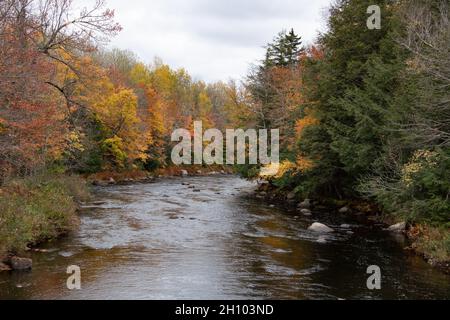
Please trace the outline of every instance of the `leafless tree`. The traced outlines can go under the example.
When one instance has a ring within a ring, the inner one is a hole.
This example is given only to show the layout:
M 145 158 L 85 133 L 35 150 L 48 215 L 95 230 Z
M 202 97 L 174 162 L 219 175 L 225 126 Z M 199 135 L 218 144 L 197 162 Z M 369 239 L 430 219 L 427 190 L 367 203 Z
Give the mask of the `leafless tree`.
M 420 142 L 426 145 L 450 146 L 450 15 L 448 0 L 440 0 L 430 1 L 416 0 L 405 2 L 403 11 L 407 29 L 406 36 L 400 41 L 401 45 L 410 51 L 413 56 L 410 62 L 410 69 L 414 72 L 420 74 L 421 96 L 417 97 L 417 105 L 415 111 L 411 116 L 413 120 L 405 128 L 416 133 Z

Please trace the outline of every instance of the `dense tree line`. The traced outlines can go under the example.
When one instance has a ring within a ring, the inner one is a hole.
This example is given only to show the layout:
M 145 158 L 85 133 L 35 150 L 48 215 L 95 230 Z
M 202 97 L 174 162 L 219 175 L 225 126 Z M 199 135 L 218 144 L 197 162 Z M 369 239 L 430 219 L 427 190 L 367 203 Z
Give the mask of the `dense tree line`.
M 224 128 L 237 113 L 233 114 L 233 109 L 242 104 L 243 94 L 238 85 L 221 83 L 209 84 L 193 80 L 185 70 L 173 70 L 158 59 L 151 64 L 143 64 L 132 52 L 117 50 L 110 51 L 101 49 L 108 39 L 122 29 L 114 20 L 114 11 L 107 9 L 103 0 L 98 0 L 91 8 L 77 9 L 72 0 L 5 0 L 0 3 L 0 178 L 31 175 L 47 171 L 95 172 L 103 170 L 122 170 L 135 168 L 151 170 L 169 165 L 171 132 L 176 128 L 191 128 L 194 120 L 203 120 L 204 126 Z
M 336 0 L 329 10 L 326 32 L 319 35 L 315 43 L 306 46 L 294 30 L 280 32 L 267 47 L 265 58 L 256 65 L 243 83 L 207 83 L 193 80 L 184 69 L 174 70 L 158 59 L 149 64 L 142 63 L 132 52 L 102 49 L 104 43 L 122 29 L 114 20 L 114 11 L 105 8 L 104 0 L 99 0 L 90 8 L 76 10 L 71 0 L 1 0 L 0 5 L 0 181 L 16 176 L 28 176 L 47 171 L 89 173 L 105 170 L 152 169 L 170 166 L 171 132 L 177 128 L 192 128 L 194 120 L 202 120 L 204 128 L 254 128 L 281 129 L 281 170 L 271 181 L 280 188 L 295 191 L 302 197 L 368 198 L 379 204 L 384 210 L 409 221 L 448 228 L 450 223 L 450 47 L 449 1 L 445 0 L 376 0 L 381 9 L 381 30 L 367 28 L 367 8 L 374 3 L 370 0 Z M 241 169 L 248 177 L 257 174 L 258 168 L 247 166 Z
M 376 1 L 381 8 L 382 29 L 371 30 L 366 25 L 368 17 L 367 8 L 374 2 L 363 0 L 338 0 L 329 9 L 328 30 L 319 36 L 316 42 L 308 47 L 302 47 L 300 39 L 293 31 L 281 33 L 268 47 L 266 59 L 250 74 L 247 84 L 260 125 L 282 129 L 283 170 L 272 181 L 281 188 L 294 189 L 303 197 L 368 198 L 377 202 L 385 210 L 411 222 L 422 222 L 448 228 L 450 221 L 450 190 L 449 107 L 450 46 L 449 3 L 445 0 L 432 0 Z

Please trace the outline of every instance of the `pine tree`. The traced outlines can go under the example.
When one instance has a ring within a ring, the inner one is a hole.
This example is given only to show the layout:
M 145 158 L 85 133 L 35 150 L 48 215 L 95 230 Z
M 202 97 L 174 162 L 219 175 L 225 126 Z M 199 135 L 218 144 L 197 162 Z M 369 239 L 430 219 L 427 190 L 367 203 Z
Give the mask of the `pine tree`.
M 300 148 L 313 158 L 319 160 L 313 179 L 317 182 L 314 189 L 342 196 L 345 192 L 352 196 L 359 178 L 374 169 L 372 165 L 382 157 L 382 148 L 386 133 L 384 127 L 401 71 L 404 66 L 405 58 L 395 41 L 394 34 L 397 29 L 397 20 L 393 12 L 395 7 L 386 0 L 379 3 L 382 9 L 383 25 L 382 30 L 369 30 L 366 25 L 367 17 L 367 9 L 372 3 L 368 0 L 340 0 L 330 9 L 329 31 L 320 38 L 320 45 L 324 48 L 325 56 L 318 68 L 318 88 L 314 98 L 318 101 L 316 112 L 320 125 L 306 132 L 300 144 Z
M 280 32 L 273 42 L 268 44 L 266 48 L 266 59 L 264 63 L 265 67 L 288 67 L 294 65 L 298 63 L 300 54 L 304 51 L 302 44 L 301 38 L 295 32 L 293 28 L 288 33 L 285 31 Z

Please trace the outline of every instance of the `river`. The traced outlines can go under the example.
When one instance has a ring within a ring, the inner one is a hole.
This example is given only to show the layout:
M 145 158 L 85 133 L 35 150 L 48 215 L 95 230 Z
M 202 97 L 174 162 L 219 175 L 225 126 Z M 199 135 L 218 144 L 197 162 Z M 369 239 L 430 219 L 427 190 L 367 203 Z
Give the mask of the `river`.
M 99 187 L 94 190 L 94 201 L 82 209 L 80 229 L 66 238 L 43 246 L 44 252 L 31 253 L 34 263 L 32 272 L 16 272 L 0 274 L 0 299 L 423 299 L 450 298 L 450 277 L 432 268 L 421 259 L 404 251 L 405 241 L 402 237 L 396 237 L 378 228 L 330 212 L 316 213 L 311 217 L 303 217 L 296 212 L 274 207 L 248 196 L 255 188 L 254 184 L 233 176 L 209 176 L 165 179 L 153 183 L 121 186 Z M 382 289 L 373 291 L 367 289 L 367 268 L 371 265 L 379 265 L 382 273 Z M 67 266 L 76 265 L 81 269 L 81 290 L 67 290 Z M 336 231 L 325 238 L 306 230 L 316 220 L 333 227 Z M 350 228 L 340 228 L 343 223 L 350 224 Z

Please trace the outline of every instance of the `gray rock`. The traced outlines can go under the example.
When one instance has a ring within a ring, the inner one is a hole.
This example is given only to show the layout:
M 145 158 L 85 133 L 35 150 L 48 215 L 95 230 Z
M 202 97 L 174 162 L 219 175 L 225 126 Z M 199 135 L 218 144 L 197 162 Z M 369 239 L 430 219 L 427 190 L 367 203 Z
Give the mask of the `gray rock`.
M 294 200 L 296 197 L 296 193 L 294 192 L 292 192 L 287 195 L 287 200 Z
M 12 257 L 10 261 L 11 267 L 14 270 L 28 270 L 32 268 L 32 260 L 27 258 Z
M 309 199 L 307 199 L 305 200 L 298 205 L 298 208 L 303 209 L 310 209 L 311 207 L 311 200 Z
M 181 170 L 180 175 L 181 173 L 181 176 L 185 177 L 189 175 L 188 171 L 184 170 Z
M 390 226 L 391 227 L 387 228 L 387 231 L 395 233 L 401 233 L 405 231 L 406 229 L 406 223 L 404 222 L 403 222 Z
M 348 224 L 343 224 L 339 227 L 346 229 L 348 229 L 352 227 Z
M 301 212 L 304 216 L 311 216 L 312 214 L 312 212 L 308 209 L 301 209 L 300 213 Z
M 116 180 L 115 182 L 114 178 L 111 177 L 108 182 L 110 184 L 116 184 Z
M 309 227 L 308 230 L 311 231 L 319 233 L 330 233 L 334 232 L 334 230 L 327 226 L 323 224 L 319 223 L 315 223 Z
M 197 193 L 201 192 L 201 190 L 199 189 L 194 189 L 193 191 Z
M 350 209 L 346 206 L 342 208 L 338 211 L 340 212 L 338 213 L 345 214 L 350 212 Z
M 325 237 L 321 236 L 316 242 L 321 244 L 325 244 L 327 243 L 327 239 Z

